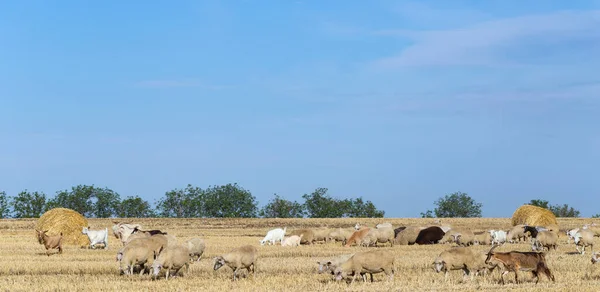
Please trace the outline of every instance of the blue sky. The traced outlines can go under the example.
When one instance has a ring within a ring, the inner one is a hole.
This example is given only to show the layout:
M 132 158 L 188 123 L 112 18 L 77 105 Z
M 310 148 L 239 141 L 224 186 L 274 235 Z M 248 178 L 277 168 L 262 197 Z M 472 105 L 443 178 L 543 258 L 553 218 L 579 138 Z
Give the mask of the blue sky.
M 510 217 L 517 207 L 535 197 L 574 206 L 586 217 L 599 212 L 594 203 L 599 195 L 600 135 L 600 1 L 368 1 L 274 1 L 236 1 L 2 1 L 0 7 L 0 186 L 12 196 L 23 189 L 43 191 L 50 195 L 80 183 L 112 188 L 123 196 L 138 195 L 153 202 L 169 190 L 191 184 L 202 187 L 236 182 L 251 191 L 263 205 L 276 194 L 295 200 L 319 187 L 327 187 L 332 197 L 365 197 L 384 210 L 387 217 L 418 217 L 420 212 L 433 208 L 433 200 L 456 191 L 466 192 L 483 204 L 484 217 Z

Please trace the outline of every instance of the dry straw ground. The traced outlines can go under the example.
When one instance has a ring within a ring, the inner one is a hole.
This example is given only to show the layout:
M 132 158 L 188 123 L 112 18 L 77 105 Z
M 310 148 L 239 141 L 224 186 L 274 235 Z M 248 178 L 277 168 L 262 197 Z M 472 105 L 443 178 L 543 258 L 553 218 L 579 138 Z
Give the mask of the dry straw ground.
M 259 246 L 259 241 L 269 229 L 278 226 L 287 226 L 289 230 L 301 227 L 329 226 L 334 227 L 350 227 L 357 223 L 356 219 L 300 219 L 282 220 L 260 219 L 145 219 L 134 221 L 141 223 L 144 228 L 165 230 L 183 240 L 198 236 L 206 238 L 207 250 L 202 260 L 192 265 L 188 274 L 168 281 L 162 279 L 153 281 L 147 276 L 119 276 L 115 255 L 121 244 L 111 236 L 108 250 L 91 250 L 67 245 L 63 255 L 46 256 L 42 245 L 38 244 L 34 236 L 35 220 L 0 220 L 0 289 L 7 291 L 83 291 L 93 286 L 93 290 L 108 291 L 231 291 L 467 291 L 481 290 L 492 291 L 511 289 L 522 291 L 600 291 L 600 266 L 592 266 L 589 255 L 574 254 L 574 245 L 566 245 L 566 237 L 561 234 L 559 250 L 549 252 L 547 259 L 558 282 L 552 284 L 543 276 L 537 286 L 532 282 L 530 274 L 521 272 L 520 277 L 528 282 L 517 284 L 513 282 L 514 276 L 509 274 L 507 286 L 498 285 L 499 272 L 495 270 L 491 276 L 478 277 L 473 281 L 462 282 L 461 271 L 453 271 L 447 282 L 441 274 L 436 274 L 431 267 L 434 258 L 450 245 L 416 246 L 393 246 L 397 262 L 397 273 L 393 282 L 387 282 L 382 274 L 375 274 L 375 283 L 355 283 L 351 286 L 345 283 L 332 281 L 329 275 L 316 273 L 316 261 L 327 257 L 367 249 L 357 247 L 347 248 L 332 243 L 294 248 L 277 246 Z M 214 273 L 212 269 L 212 257 L 244 244 L 258 245 L 260 255 L 256 278 L 249 277 L 234 283 L 230 280 L 231 270 L 225 267 Z M 448 219 L 444 223 L 459 227 L 468 227 L 475 231 L 496 228 L 509 229 L 511 218 L 485 219 Z M 372 225 L 385 221 L 398 225 L 430 224 L 432 219 L 360 219 L 361 224 Z M 590 223 L 592 219 L 558 219 L 562 229 Z M 89 219 L 90 227 L 97 229 L 113 226 L 110 219 Z M 531 250 L 527 244 L 510 244 L 497 249 L 501 251 L 514 250 Z M 488 250 L 490 246 L 474 246 L 483 253 Z

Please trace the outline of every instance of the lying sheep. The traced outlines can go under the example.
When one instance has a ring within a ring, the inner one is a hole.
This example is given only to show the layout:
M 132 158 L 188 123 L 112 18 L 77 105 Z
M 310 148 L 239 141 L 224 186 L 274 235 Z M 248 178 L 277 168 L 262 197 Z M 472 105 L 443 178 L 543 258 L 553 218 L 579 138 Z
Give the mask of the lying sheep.
M 185 266 L 186 274 L 189 270 L 190 255 L 188 246 L 180 245 L 170 246 L 166 248 L 161 248 L 158 253 L 154 251 L 153 258 L 154 260 L 152 265 L 153 273 L 153 277 L 156 278 L 161 270 L 162 268 L 166 269 L 166 273 L 165 277 L 167 281 L 171 271 L 174 271 L 173 274 L 175 277 L 179 271 Z
M 521 240 L 526 241 L 527 237 L 525 233 L 524 225 L 520 224 L 522 225 L 518 225 L 514 226 L 511 230 L 510 229 L 507 235 L 507 240 L 511 243 L 520 242 Z
M 440 227 L 436 226 L 430 226 L 420 231 L 415 241 L 416 244 L 423 245 L 432 244 L 436 244 L 444 237 L 445 233 Z
M 373 274 L 383 272 L 388 276 L 390 281 L 393 281 L 395 270 L 394 263 L 395 265 L 395 258 L 392 251 L 380 250 L 374 250 L 376 251 L 358 252 L 356 253 L 346 261 L 337 267 L 334 271 L 335 279 L 339 281 L 353 274 L 352 284 L 359 274 L 361 275 L 370 274 L 371 278 L 371 282 L 373 282 Z M 366 283 L 366 276 L 362 278 Z
M 576 233 L 574 237 L 574 241 L 578 252 L 583 255 L 585 252 L 585 247 L 590 246 L 593 253 L 594 233 L 594 232 L 590 230 L 584 229 Z M 581 245 L 582 249 L 580 250 L 579 246 L 580 247 Z
M 134 267 L 138 265 L 140 266 L 140 274 L 141 276 L 144 272 L 147 264 L 149 264 L 149 261 L 153 260 L 153 254 L 154 252 L 151 246 L 148 245 L 147 242 L 142 242 L 135 244 L 130 244 L 121 249 L 119 253 L 121 254 L 120 259 L 118 255 L 117 258 L 120 262 L 119 264 L 120 268 L 122 274 L 126 274 L 132 275 L 134 271 Z
M 353 244 L 355 244 L 360 245 L 371 229 L 367 227 L 361 229 L 354 232 L 348 240 L 344 246 L 349 247 Z
M 193 261 L 200 261 L 201 257 L 203 254 L 206 246 L 204 240 L 200 238 L 193 238 L 186 241 L 185 244 L 187 247 L 189 252 L 190 260 Z
M 307 244 L 309 245 L 313 243 L 314 241 L 314 231 L 311 229 L 300 229 L 290 232 L 290 235 L 294 235 L 301 236 L 302 234 L 301 243 L 302 244 Z
M 301 238 L 303 237 L 303 233 L 299 236 L 295 235 L 285 238 L 281 244 L 281 246 L 292 246 L 292 247 L 296 246 L 300 246 Z
M 488 267 L 487 266 L 484 261 L 485 260 L 481 255 L 471 248 L 467 247 L 453 247 L 450 249 L 442 252 L 433 262 L 434 270 L 438 273 L 443 271 L 447 280 L 449 270 L 463 270 L 463 279 L 470 275 L 473 280 L 473 273 L 478 274 Z
M 63 234 L 62 232 L 58 235 L 51 236 L 47 235 L 48 230 L 42 231 L 36 229 L 35 232 L 36 231 L 39 243 L 44 245 L 46 252 L 47 256 L 50 256 L 50 249 L 58 249 L 58 254 L 62 254 L 63 250 L 62 245 Z
M 248 273 L 252 272 L 255 278 L 255 273 L 257 254 L 257 249 L 253 246 L 249 245 L 245 245 L 235 249 L 226 254 L 220 256 L 214 257 L 214 272 L 220 268 L 224 265 L 229 266 L 233 271 L 233 280 L 235 281 L 237 278 L 237 274 L 240 269 L 246 269 Z
M 345 262 L 351 257 L 355 254 L 346 254 L 334 258 L 332 259 L 321 261 L 317 261 L 318 266 L 319 265 L 318 269 L 318 273 L 320 274 L 329 271 L 333 275 L 336 268 L 340 265 Z
M 413 226 L 408 226 L 410 227 L 407 227 L 396 235 L 395 239 L 395 243 L 399 245 L 412 245 L 415 243 L 420 231 L 425 228 Z
M 350 237 L 354 231 L 355 230 L 351 230 L 340 228 L 336 228 L 338 229 L 331 230 L 328 236 L 330 242 L 331 241 L 341 241 L 343 245 L 346 244 L 347 241 Z
M 558 235 L 556 232 L 550 231 L 539 231 L 533 241 L 532 246 L 532 250 L 535 251 L 543 251 L 545 247 L 546 248 L 550 251 L 550 247 L 553 247 L 555 251 L 557 246 L 558 240 Z

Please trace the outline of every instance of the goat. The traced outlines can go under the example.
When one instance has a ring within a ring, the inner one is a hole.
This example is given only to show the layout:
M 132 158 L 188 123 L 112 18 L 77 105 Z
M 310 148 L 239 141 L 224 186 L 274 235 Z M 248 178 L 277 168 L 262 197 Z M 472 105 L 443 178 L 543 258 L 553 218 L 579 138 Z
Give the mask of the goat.
M 518 283 L 518 271 L 531 271 L 536 280 L 536 285 L 539 281 L 539 274 L 543 273 L 555 283 L 555 278 L 548 267 L 546 261 L 544 252 L 521 252 L 517 251 L 503 252 L 492 252 L 499 246 L 494 244 L 487 254 L 487 257 L 485 261 L 486 264 L 500 267 L 502 271 L 501 278 L 501 283 L 504 284 L 504 275 L 508 274 L 511 271 L 515 273 L 515 282 Z
M 49 230 L 41 231 L 36 229 L 38 240 L 39 243 L 44 245 L 45 249 L 46 247 L 46 252 L 47 256 L 51 256 L 50 255 L 49 249 L 58 249 L 58 253 L 61 254 L 63 250 L 62 245 L 63 234 L 61 231 L 60 235 L 50 236 L 46 234 Z
M 90 246 L 91 248 L 95 248 L 97 243 L 98 244 L 104 244 L 104 249 L 108 249 L 108 229 L 102 230 L 89 230 L 89 227 L 84 227 L 82 230 L 82 234 L 83 234 L 87 235 L 89 240 L 90 240 Z

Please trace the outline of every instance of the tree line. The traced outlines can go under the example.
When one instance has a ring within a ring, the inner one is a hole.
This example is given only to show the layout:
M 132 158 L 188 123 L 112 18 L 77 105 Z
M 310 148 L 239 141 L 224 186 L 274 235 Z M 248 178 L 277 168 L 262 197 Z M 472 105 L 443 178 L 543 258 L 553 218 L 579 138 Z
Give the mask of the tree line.
M 340 199 L 330 196 L 327 188 L 318 188 L 312 193 L 303 195 L 304 202 L 300 202 L 287 200 L 276 194 L 266 205 L 260 208 L 255 196 L 249 191 L 235 183 L 231 184 L 211 186 L 204 189 L 188 184 L 185 188 L 170 190 L 153 205 L 138 196 L 128 196 L 123 198 L 116 192 L 106 187 L 102 188 L 91 185 L 77 185 L 68 190 L 63 190 L 56 192 L 55 196 L 51 197 L 42 192 L 25 190 L 14 196 L 8 196 L 5 191 L 0 191 L 0 218 L 38 218 L 48 210 L 59 207 L 73 209 L 88 218 L 108 218 L 112 217 L 127 218 L 169 217 L 174 218 L 255 218 L 259 217 L 268 218 L 334 218 L 355 217 L 372 218 L 383 217 L 385 212 L 377 209 L 372 202 L 361 197 Z

